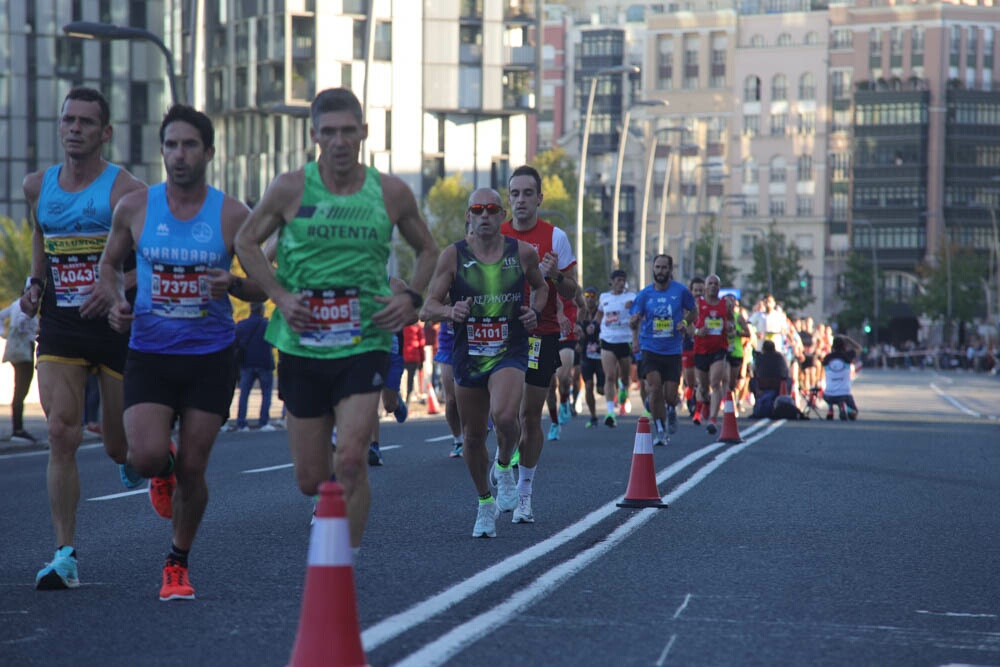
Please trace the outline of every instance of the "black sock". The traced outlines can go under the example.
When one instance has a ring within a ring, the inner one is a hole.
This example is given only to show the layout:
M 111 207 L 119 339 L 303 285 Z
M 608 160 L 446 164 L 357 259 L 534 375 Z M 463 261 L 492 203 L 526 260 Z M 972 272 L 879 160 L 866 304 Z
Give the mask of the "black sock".
M 166 465 L 162 471 L 155 476 L 163 478 L 168 477 L 174 472 L 175 466 L 175 457 L 173 452 L 169 450 L 168 455 L 168 460 Z
M 171 549 L 167 557 L 167 561 L 172 561 L 184 567 L 187 567 L 188 561 L 189 550 L 183 550 L 172 543 Z
M 70 554 L 68 555 L 71 557 L 77 557 L 77 553 L 75 549 L 70 546 L 72 545 L 62 545 L 57 548 L 57 550 L 60 550 L 66 547 L 70 547 L 72 550 Z
M 480 502 L 492 500 L 493 497 L 491 493 L 486 493 L 488 494 L 480 495 L 479 498 Z

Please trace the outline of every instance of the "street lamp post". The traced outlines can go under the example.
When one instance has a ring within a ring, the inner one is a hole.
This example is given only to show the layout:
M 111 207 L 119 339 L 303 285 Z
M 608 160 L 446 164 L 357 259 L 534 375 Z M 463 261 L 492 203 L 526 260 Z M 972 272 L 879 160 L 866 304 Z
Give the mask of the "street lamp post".
M 879 276 L 877 246 L 877 235 L 875 227 L 871 221 L 864 219 L 854 219 L 853 224 L 870 227 L 870 242 L 873 270 L 873 314 L 874 318 L 873 335 L 873 347 L 877 347 L 879 335 L 879 286 L 878 288 Z
M 612 225 L 611 229 L 612 243 L 611 251 L 613 264 L 612 269 L 618 269 L 620 264 L 618 248 L 619 212 L 621 183 L 626 145 L 629 132 L 632 110 L 638 106 L 666 106 L 667 102 L 660 100 L 640 100 L 635 102 L 626 110 L 623 120 L 623 125 L 619 143 L 618 159 L 616 167 L 616 171 L 612 210 Z
M 747 197 L 743 194 L 726 194 L 723 199 L 723 208 L 718 219 L 719 223 L 715 230 L 715 236 L 712 251 L 709 273 L 715 275 L 718 256 L 720 239 L 722 228 L 728 220 L 728 207 L 732 205 L 742 205 Z
M 664 250 L 664 243 L 667 237 L 666 232 L 666 217 L 669 201 L 669 184 L 672 170 L 669 158 L 666 166 L 661 196 L 658 237 L 658 254 L 662 254 Z M 679 173 L 680 167 L 680 156 L 683 151 L 690 148 L 698 149 L 697 145 L 683 143 L 684 135 L 690 133 L 689 128 L 682 126 L 669 126 L 655 130 L 654 135 L 663 132 L 682 132 L 681 144 L 677 146 L 676 151 L 672 151 L 671 157 L 676 156 L 676 164 Z M 678 277 L 685 278 L 684 268 L 683 235 L 681 241 L 681 253 L 677 256 Z
M 63 26 L 64 33 L 70 38 L 95 39 L 108 41 L 137 40 L 152 42 L 165 56 L 172 103 L 178 103 L 184 101 L 179 97 L 174 66 L 173 55 L 160 38 L 153 33 L 144 29 L 103 23 L 84 21 L 74 21 Z
M 597 70 L 592 76 L 583 131 L 580 164 L 578 179 L 576 241 L 577 265 L 577 276 L 578 284 L 583 284 L 583 221 L 586 167 L 591 121 L 598 78 L 605 75 L 632 73 L 639 73 L 639 66 L 629 65 L 604 68 Z
M 638 272 L 640 289 L 645 286 L 646 249 L 647 221 L 651 183 L 657 145 L 657 139 L 655 135 L 651 138 L 648 150 L 647 163 L 644 185 L 643 203 L 640 222 L 639 255 L 639 267 Z
M 768 293 L 772 295 L 774 294 L 772 278 L 771 258 L 770 256 L 769 239 L 765 230 L 757 226 L 748 226 L 744 229 L 754 232 L 759 232 L 763 241 L 768 285 Z

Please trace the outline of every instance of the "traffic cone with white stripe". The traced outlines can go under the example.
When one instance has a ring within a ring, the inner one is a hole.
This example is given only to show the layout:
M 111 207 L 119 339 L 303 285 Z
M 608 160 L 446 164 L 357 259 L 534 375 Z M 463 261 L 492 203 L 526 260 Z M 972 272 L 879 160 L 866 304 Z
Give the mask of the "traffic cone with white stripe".
M 638 423 L 628 486 L 622 502 L 617 503 L 617 507 L 634 508 L 664 508 L 668 506 L 662 502 L 657 488 L 650 423 L 648 417 L 640 417 Z
M 720 434 L 719 441 L 730 444 L 741 443 L 743 441 L 739 433 L 735 411 L 733 393 L 728 391 L 724 405 L 724 415 L 722 429 Z
M 368 665 L 361 642 L 352 565 L 352 554 L 342 486 L 335 482 L 324 482 L 320 487 L 320 494 L 311 535 L 304 595 L 296 640 L 288 667 L 351 667 Z
M 441 411 L 434 387 L 432 383 L 428 383 L 426 391 L 427 399 L 427 414 L 432 415 L 437 414 Z

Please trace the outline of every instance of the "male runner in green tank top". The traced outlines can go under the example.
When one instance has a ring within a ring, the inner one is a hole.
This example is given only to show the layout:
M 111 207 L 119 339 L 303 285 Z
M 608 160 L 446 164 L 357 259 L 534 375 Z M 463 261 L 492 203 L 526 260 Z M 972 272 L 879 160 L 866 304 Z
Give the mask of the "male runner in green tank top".
M 482 187 L 471 194 L 465 220 L 471 233 L 463 240 L 444 249 L 440 255 L 421 315 L 424 320 L 450 321 L 456 325 L 452 356 L 458 409 L 464 437 L 463 456 L 480 499 L 472 537 L 496 537 L 495 520 L 499 511 L 510 511 L 517 505 L 517 491 L 509 463 L 519 440 L 519 412 L 525 373 L 528 365 L 528 332 L 537 326 L 540 306 L 546 303 L 548 288 L 539 265 L 538 254 L 530 244 L 500 234 L 505 212 L 498 192 Z M 500 476 L 495 501 L 489 486 L 489 456 L 486 445 L 488 415 L 493 416 L 499 448 L 498 462 L 509 475 Z M 530 303 L 525 303 L 525 282 L 531 287 Z
M 306 496 L 316 494 L 320 484 L 330 478 L 329 450 L 332 426 L 337 425 L 338 443 L 334 464 L 337 479 L 344 487 L 352 545 L 359 548 L 370 504 L 367 457 L 369 438 L 387 368 L 392 333 L 416 321 L 422 293 L 432 273 L 438 250 L 410 189 L 397 177 L 381 173 L 359 162 L 360 145 L 368 136 L 359 99 L 349 90 L 340 88 L 321 91 L 312 102 L 310 136 L 320 149 L 318 160 L 299 170 L 279 175 L 271 184 L 236 238 L 237 253 L 247 274 L 258 282 L 277 306 L 265 336 L 279 351 L 279 392 L 286 405 L 288 433 L 299 488 Z M 394 293 L 385 279 L 393 225 L 418 254 L 410 289 L 404 284 Z M 278 229 L 276 271 L 265 257 L 260 245 Z

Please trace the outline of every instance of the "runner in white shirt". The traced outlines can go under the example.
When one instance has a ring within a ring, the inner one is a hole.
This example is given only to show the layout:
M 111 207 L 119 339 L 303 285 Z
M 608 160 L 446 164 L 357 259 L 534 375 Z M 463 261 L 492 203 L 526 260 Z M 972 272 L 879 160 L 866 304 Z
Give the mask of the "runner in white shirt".
M 626 291 L 626 272 L 617 268 L 611 274 L 610 279 L 611 291 L 600 294 L 597 317 L 600 321 L 601 359 L 605 377 L 605 395 L 607 407 L 606 425 L 613 428 L 616 424 L 614 409 L 614 397 L 618 387 L 619 377 L 624 382 L 626 397 L 628 385 L 631 379 L 631 331 L 629 325 L 629 311 L 636 295 L 631 291 Z M 624 398 L 620 398 L 620 403 L 624 404 Z

